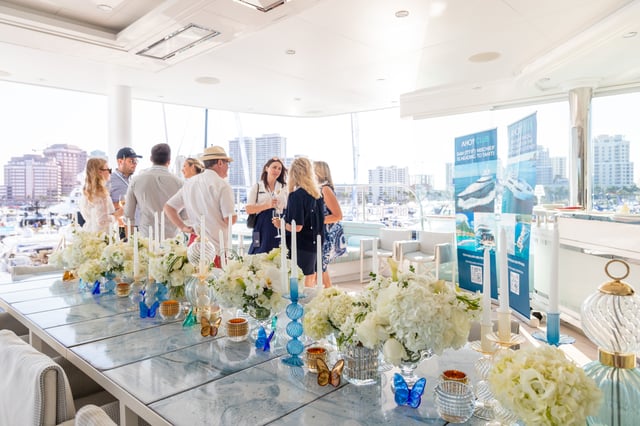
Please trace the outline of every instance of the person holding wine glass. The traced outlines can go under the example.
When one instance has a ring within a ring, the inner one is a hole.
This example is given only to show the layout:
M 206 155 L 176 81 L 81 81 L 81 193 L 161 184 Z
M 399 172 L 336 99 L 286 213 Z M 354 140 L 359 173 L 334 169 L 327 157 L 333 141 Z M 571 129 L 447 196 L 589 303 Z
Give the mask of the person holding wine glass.
M 279 246 L 279 230 L 274 227 L 271 219 L 280 215 L 286 206 L 288 193 L 286 185 L 287 169 L 279 158 L 273 157 L 266 162 L 258 182 L 252 186 L 248 194 L 248 203 L 245 210 L 250 214 L 257 214 L 256 224 L 253 229 L 252 243 L 249 249 L 249 254 L 266 253 Z

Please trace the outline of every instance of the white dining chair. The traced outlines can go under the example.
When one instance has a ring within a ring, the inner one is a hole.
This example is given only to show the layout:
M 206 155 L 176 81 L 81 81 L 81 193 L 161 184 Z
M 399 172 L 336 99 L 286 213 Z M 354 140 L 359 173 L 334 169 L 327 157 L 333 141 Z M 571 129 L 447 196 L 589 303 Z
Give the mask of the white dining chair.
M 403 241 L 398 243 L 398 260 L 402 265 L 405 261 L 411 264 L 416 264 L 416 272 L 421 272 L 428 266 L 432 266 L 436 264 L 436 249 L 441 244 L 450 244 L 451 250 L 455 247 L 455 233 L 449 232 L 419 231 L 416 240 L 410 241 Z M 442 253 L 441 257 L 444 256 L 444 247 L 440 246 L 438 250 Z M 440 263 L 445 263 L 443 257 Z
M 398 261 L 396 243 L 399 241 L 410 240 L 412 236 L 412 231 L 407 229 L 380 228 L 379 233 L 379 237 L 375 238 L 364 238 L 360 240 L 360 283 L 364 282 L 365 258 L 372 258 L 372 272 L 377 274 L 381 259 L 382 260 L 391 258 Z

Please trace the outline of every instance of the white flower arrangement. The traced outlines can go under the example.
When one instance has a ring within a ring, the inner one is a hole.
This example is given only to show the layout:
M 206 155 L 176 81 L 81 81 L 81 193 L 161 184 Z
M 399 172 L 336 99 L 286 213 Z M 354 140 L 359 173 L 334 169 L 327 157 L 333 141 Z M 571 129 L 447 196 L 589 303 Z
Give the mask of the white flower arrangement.
M 158 282 L 164 283 L 168 285 L 173 294 L 179 297 L 184 294 L 184 285 L 187 279 L 193 275 L 195 271 L 194 266 L 188 261 L 187 252 L 187 246 L 183 237 L 180 235 L 175 238 L 166 240 L 162 242 L 160 250 L 153 254 L 149 260 L 149 274 Z
M 429 350 L 434 354 L 441 355 L 446 348 L 458 349 L 466 344 L 472 321 L 478 318 L 480 313 L 480 295 L 462 292 L 442 280 L 435 281 L 430 275 L 419 275 L 412 272 L 400 274 L 397 280 L 381 290 L 375 302 L 376 324 L 380 325 L 388 332 L 389 338 L 384 341 L 383 351 L 386 360 L 391 363 L 397 365 L 402 361 L 414 361 L 419 359 L 423 351 Z
M 99 260 L 102 254 L 103 249 L 107 246 L 108 240 L 106 234 L 101 232 L 87 232 L 78 227 L 72 230 L 71 237 L 64 247 L 52 254 L 49 259 L 49 263 L 67 270 L 72 270 L 79 271 L 80 267 L 89 259 Z
M 132 246 L 125 242 L 117 241 L 119 242 L 111 243 L 104 247 L 100 259 L 101 266 L 104 277 L 108 274 L 124 274 L 125 270 L 133 269 L 131 265 L 127 265 L 127 262 L 132 263 L 133 251 Z
M 288 282 L 282 282 L 282 276 L 280 268 L 281 260 L 279 247 L 267 253 L 248 255 L 243 257 L 237 256 L 229 260 L 224 270 L 216 277 L 209 280 L 210 284 L 213 288 L 216 300 L 223 306 L 240 308 L 247 312 L 257 308 L 266 308 L 272 313 L 280 312 L 289 303 L 281 296 L 288 291 Z
M 602 398 L 602 393 L 594 381 L 585 374 L 584 370 L 568 359 L 560 349 L 552 346 L 545 345 L 536 348 L 530 347 L 516 351 L 507 351 L 498 355 L 488 375 L 488 382 L 493 393 L 498 401 L 528 425 L 585 425 L 587 416 L 597 414 Z
M 437 281 L 430 275 L 419 275 L 413 272 L 398 274 L 395 263 L 390 262 L 392 273 L 390 278 L 376 276 L 362 293 L 351 295 L 334 288 L 325 289 L 313 300 L 307 304 L 303 324 L 305 332 L 310 338 L 319 339 L 334 333 L 339 344 L 360 344 L 371 349 L 377 349 L 382 343 L 386 361 L 397 365 L 404 360 L 416 360 L 425 349 L 439 355 L 447 348 L 459 348 L 466 344 L 472 321 L 478 318 L 480 311 L 480 296 L 461 292 L 442 281 Z
M 348 326 L 354 322 L 356 297 L 334 287 L 322 289 L 305 307 L 305 314 L 303 318 L 303 327 L 305 334 L 313 339 L 319 340 L 333 334 L 335 335 L 339 345 L 350 340 L 354 332 Z

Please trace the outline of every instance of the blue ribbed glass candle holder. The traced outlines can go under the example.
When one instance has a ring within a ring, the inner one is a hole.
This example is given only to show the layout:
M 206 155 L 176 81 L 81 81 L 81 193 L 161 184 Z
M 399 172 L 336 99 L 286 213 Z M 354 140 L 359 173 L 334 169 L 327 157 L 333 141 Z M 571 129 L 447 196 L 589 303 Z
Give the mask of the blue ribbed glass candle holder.
M 286 332 L 291 338 L 287 344 L 286 347 L 289 356 L 283 359 L 283 362 L 288 365 L 300 367 L 304 365 L 304 361 L 300 356 L 304 350 L 304 346 L 299 339 L 303 333 L 303 327 L 300 321 L 304 313 L 304 310 L 302 306 L 298 304 L 298 283 L 296 278 L 290 278 L 290 294 L 291 302 L 286 309 L 286 315 L 291 320 L 286 327 Z

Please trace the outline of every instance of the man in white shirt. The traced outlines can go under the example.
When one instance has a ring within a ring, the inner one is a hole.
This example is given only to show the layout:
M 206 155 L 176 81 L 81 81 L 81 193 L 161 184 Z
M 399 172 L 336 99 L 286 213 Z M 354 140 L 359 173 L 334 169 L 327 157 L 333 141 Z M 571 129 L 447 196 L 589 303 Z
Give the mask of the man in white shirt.
M 205 217 L 205 231 L 207 240 L 214 244 L 216 251 L 218 251 L 221 243 L 225 246 L 229 239 L 229 221 L 233 224 L 237 219 L 235 212 L 234 194 L 230 184 L 224 179 L 228 176 L 229 163 L 234 160 L 227 155 L 224 149 L 219 146 L 212 146 L 207 148 L 199 158 L 204 164 L 205 168 L 204 172 L 187 179 L 182 188 L 165 203 L 164 210 L 171 222 L 183 232 L 188 233 L 200 233 L 201 216 Z M 183 209 L 187 212 L 188 224 L 180 218 L 179 214 Z M 217 267 L 221 266 L 219 256 L 216 256 L 215 263 Z M 219 241 L 221 231 L 223 240 Z
M 139 234 L 144 237 L 149 237 L 149 227 L 155 228 L 155 215 L 158 215 L 159 234 L 162 221 L 163 209 L 166 202 L 172 196 L 182 187 L 183 180 L 169 171 L 169 166 L 171 158 L 171 147 L 164 142 L 153 146 L 151 150 L 151 157 L 152 167 L 143 171 L 131 179 L 125 198 L 124 213 L 125 217 L 129 219 L 132 225 L 137 225 Z M 174 238 L 179 231 L 171 221 L 165 220 L 164 238 Z M 153 235 L 156 240 L 160 236 Z M 136 207 L 139 212 L 136 216 Z

